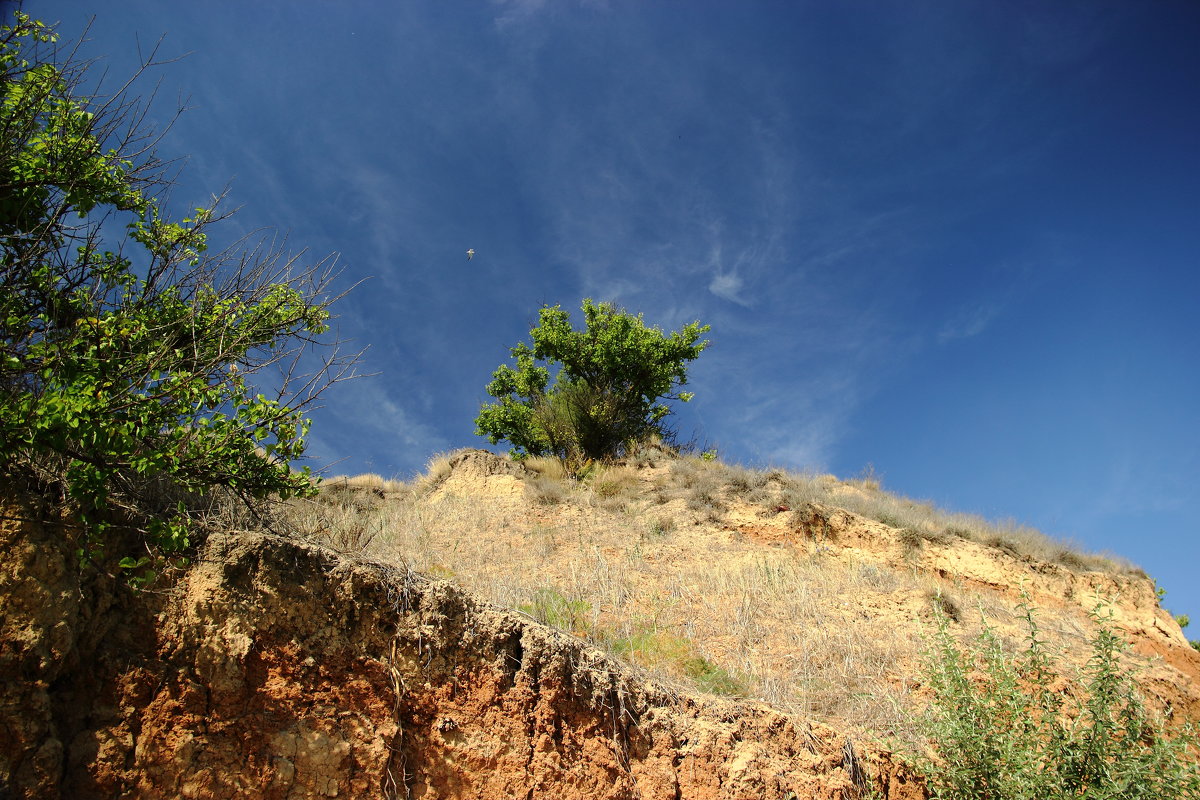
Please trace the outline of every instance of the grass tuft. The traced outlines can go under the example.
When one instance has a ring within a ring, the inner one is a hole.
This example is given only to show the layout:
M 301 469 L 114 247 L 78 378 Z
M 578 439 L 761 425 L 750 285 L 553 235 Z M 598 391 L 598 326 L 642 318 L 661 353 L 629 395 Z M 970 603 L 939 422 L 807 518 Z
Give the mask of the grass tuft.
M 553 481 L 566 482 L 570 478 L 566 465 L 559 458 L 552 456 L 531 456 L 520 461 L 526 470 L 538 477 Z
M 550 506 L 565 502 L 571 489 L 564 481 L 539 475 L 525 482 L 525 495 L 536 504 Z

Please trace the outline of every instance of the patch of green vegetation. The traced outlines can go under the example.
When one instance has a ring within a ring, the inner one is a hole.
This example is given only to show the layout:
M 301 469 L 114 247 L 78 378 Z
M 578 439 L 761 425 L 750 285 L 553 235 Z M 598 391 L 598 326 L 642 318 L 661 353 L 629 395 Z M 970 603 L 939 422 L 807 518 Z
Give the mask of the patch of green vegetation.
M 899 531 L 898 538 L 906 552 L 912 553 L 920 550 L 923 544 L 923 538 L 918 531 L 912 528 L 903 528 Z
M 328 328 L 331 273 L 324 264 L 303 265 L 266 240 L 247 237 L 220 252 L 209 250 L 210 236 L 229 215 L 218 200 L 174 217 L 169 204 L 174 168 L 153 153 L 159 135 L 148 128 L 149 106 L 129 88 L 99 100 L 82 92 L 94 81 L 93 62 L 76 60 L 50 27 L 17 10 L 0 29 L 0 294 L 0 381 L 6 389 L 0 406 L 0 460 L 60 487 L 88 532 L 78 552 L 82 564 L 112 554 L 135 583 L 148 581 L 169 555 L 192 550 L 217 497 L 260 510 L 267 499 L 315 496 L 317 484 L 308 467 L 290 467 L 303 453 L 310 422 L 304 414 L 322 389 L 350 373 L 354 358 L 331 354 L 312 375 L 296 367 Z
M 425 572 L 431 576 L 440 579 L 449 581 L 457 576 L 456 571 L 450 567 L 440 563 L 433 563 L 426 568 Z
M 687 678 L 702 692 L 727 696 L 738 696 L 748 694 L 748 686 L 745 680 L 715 663 L 698 651 L 694 643 L 689 639 L 649 626 L 638 626 L 625 635 L 602 637 L 602 642 L 611 652 L 646 667 L 666 670 Z
M 659 537 L 665 536 L 676 529 L 677 524 L 674 518 L 666 515 L 660 515 L 653 520 L 649 527 L 650 536 Z
M 1113 631 L 1111 617 L 1093 612 L 1098 629 L 1091 643 L 1092 653 L 1074 692 L 1059 692 L 1060 678 L 1043 643 L 1031 607 L 1022 605 L 1027 632 L 1023 651 L 1011 656 L 986 622 L 976 649 L 964 652 L 949 632 L 949 620 L 942 616 L 926 657 L 929 685 L 935 695 L 922 723 L 932 749 L 911 759 L 937 797 L 946 800 L 1072 800 L 1083 797 L 1107 800 L 1131 798 L 1200 798 L 1200 767 L 1192 756 L 1200 742 L 1188 725 L 1169 734 L 1160 719 L 1146 710 L 1133 678 L 1119 661 L 1125 646 Z
M 588 617 L 591 612 L 591 605 L 584 600 L 568 598 L 555 588 L 549 587 L 536 590 L 530 603 L 518 605 L 518 609 L 540 623 L 579 635 L 587 634 L 591 627 Z
M 684 660 L 682 666 L 685 674 L 694 681 L 700 690 L 708 693 L 726 696 L 738 696 L 745 695 L 748 689 L 745 683 L 740 679 L 720 666 L 714 664 L 705 657 L 697 655 Z

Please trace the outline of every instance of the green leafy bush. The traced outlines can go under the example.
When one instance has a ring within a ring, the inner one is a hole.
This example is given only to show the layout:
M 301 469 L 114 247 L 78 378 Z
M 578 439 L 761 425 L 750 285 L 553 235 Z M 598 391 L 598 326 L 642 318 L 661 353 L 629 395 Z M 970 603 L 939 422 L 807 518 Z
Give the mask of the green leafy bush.
M 1112 629 L 1111 620 L 1096 611 L 1097 632 L 1091 643 L 1092 653 L 1077 688 L 1066 692 L 1041 639 L 1031 608 L 1023 604 L 1027 633 L 1023 651 L 1010 657 L 996 634 L 986 623 L 977 649 L 968 653 L 960 649 L 949 632 L 948 620 L 942 615 L 928 655 L 929 684 L 935 695 L 923 723 L 933 750 L 914 760 L 937 798 L 944 800 L 1057 800 L 1073 799 L 1200 798 L 1200 769 L 1196 761 L 1197 739 L 1189 727 L 1169 735 L 1160 721 L 1146 710 L 1133 680 L 1119 662 L 1124 646 Z
M 664 419 L 671 410 L 663 399 L 691 400 L 690 393 L 676 391 L 687 381 L 687 364 L 698 356 L 709 343 L 700 339 L 709 328 L 696 322 L 666 336 L 658 327 L 646 327 L 641 314 L 635 316 L 608 303 L 583 300 L 585 328 L 581 332 L 572 328 L 568 313 L 558 306 L 541 308 L 539 325 L 531 330 L 532 346 L 522 342 L 510 350 L 517 366 L 501 365 L 494 373 L 486 391 L 498 401 L 484 404 L 476 421 L 476 434 L 487 436 L 493 445 L 507 439 L 518 456 L 556 455 L 576 471 L 589 462 L 620 457 L 637 444 L 665 434 Z
M 314 373 L 301 375 L 296 364 L 308 345 L 327 330 L 330 272 L 321 264 L 300 268 L 267 239 L 246 239 L 221 252 L 208 251 L 209 228 L 223 219 L 217 201 L 173 222 L 162 200 L 171 186 L 152 147 L 161 133 L 144 129 L 146 106 L 123 92 L 106 99 L 83 89 L 88 65 L 58 61 L 53 30 L 19 12 L 0 32 L 0 429 L 0 456 L 6 469 L 32 471 L 44 484 L 60 486 L 96 535 L 115 516 L 141 530 L 160 553 L 187 548 L 194 497 L 219 488 L 248 502 L 312 493 L 311 475 L 288 465 L 303 453 L 308 424 L 303 409 L 354 361 L 331 354 Z

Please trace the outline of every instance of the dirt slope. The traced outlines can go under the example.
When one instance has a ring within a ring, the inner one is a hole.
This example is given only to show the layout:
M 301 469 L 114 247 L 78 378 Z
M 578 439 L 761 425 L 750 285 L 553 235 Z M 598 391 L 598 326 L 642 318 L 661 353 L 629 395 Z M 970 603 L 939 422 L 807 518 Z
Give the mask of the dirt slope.
M 1200 721 L 1200 657 L 1169 613 L 1160 607 L 1153 581 L 1136 571 L 1071 551 L 1055 563 L 1030 546 L 984 530 L 973 540 L 935 530 L 927 537 L 846 509 L 873 507 L 862 496 L 880 493 L 824 475 L 819 500 L 798 498 L 775 484 L 786 480 L 693 459 L 664 459 L 637 469 L 619 471 L 548 498 L 538 479 L 504 459 L 479 450 L 457 454 L 434 492 L 407 502 L 406 516 L 393 516 L 386 497 L 374 509 L 384 533 L 372 542 L 373 552 L 447 575 L 469 590 L 500 604 L 528 607 L 549 588 L 587 609 L 577 628 L 585 635 L 638 632 L 646 625 L 695 642 L 700 655 L 744 679 L 747 691 L 781 708 L 843 726 L 861 736 L 905 735 L 902 716 L 921 698 L 920 645 L 932 628 L 935 598 L 954 612 L 953 632 L 966 645 L 979 633 L 981 615 L 1017 648 L 1025 635 L 1019 607 L 1023 597 L 1036 609 L 1043 636 L 1062 656 L 1065 670 L 1081 668 L 1090 655 L 1091 615 L 1098 605 L 1132 646 L 1128 661 L 1154 705 L 1170 714 Z M 1038 545 L 1052 557 L 1060 546 L 1046 541 Z
M 135 595 L 103 578 L 79 584 L 60 530 L 8 521 L 2 526 L 4 620 L 0 636 L 0 796 L 27 798 L 232 798 L 401 797 L 428 798 L 856 798 L 867 754 L 830 729 L 781 714 L 761 705 L 680 696 L 640 680 L 638 675 L 582 642 L 515 614 L 481 605 L 456 588 L 400 569 L 351 561 L 320 548 L 257 533 L 217 537 L 168 595 Z M 890 784 L 889 798 L 919 797 L 919 791 L 884 758 L 869 765 Z M 24 515 L 10 503 L 8 517 Z
M 1016 631 L 1013 610 L 1023 591 L 1042 611 L 1046 635 L 1071 658 L 1088 631 L 1088 611 L 1102 595 L 1131 644 L 1148 693 L 1169 713 L 1200 719 L 1200 661 L 1143 576 L 1066 568 L 971 540 L 937 539 L 915 543 L 903 531 L 827 502 L 753 501 L 726 486 L 673 494 L 670 464 L 623 473 L 621 490 L 575 489 L 546 501 L 537 493 L 561 491 L 504 459 L 479 452 L 460 454 L 437 483 L 393 497 L 381 489 L 347 491 L 319 510 L 309 534 L 335 539 L 330 509 L 342 511 L 363 552 L 351 557 L 321 545 L 252 532 L 215 536 L 198 559 L 159 593 L 136 593 L 105 575 L 78 575 L 65 528 L 20 521 L 40 515 L 27 498 L 9 497 L 0 529 L 0 800 L 11 798 L 576 798 L 850 800 L 872 785 L 893 800 L 924 797 L 921 787 L 873 738 L 896 733 L 895 715 L 921 697 L 915 643 L 929 626 L 931 597 L 951 594 L 964 609 L 986 609 L 1002 631 Z M 697 694 L 667 668 L 648 671 L 611 656 L 614 641 L 673 643 L 672 659 L 740 678 L 739 699 Z M 565 624 L 578 638 L 506 609 L 552 589 L 584 611 Z M 956 631 L 965 642 L 977 631 L 964 613 Z

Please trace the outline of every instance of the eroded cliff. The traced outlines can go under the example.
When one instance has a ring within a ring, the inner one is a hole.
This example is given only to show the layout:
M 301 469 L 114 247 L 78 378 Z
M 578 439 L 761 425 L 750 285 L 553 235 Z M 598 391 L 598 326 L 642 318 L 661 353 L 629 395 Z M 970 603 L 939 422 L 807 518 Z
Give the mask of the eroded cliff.
M 685 696 L 656 685 L 587 644 L 514 613 L 480 604 L 455 587 L 394 567 L 348 559 L 319 547 L 256 532 L 212 537 L 199 558 L 164 593 L 137 593 L 101 574 L 81 580 L 62 529 L 19 521 L 33 511 L 12 503 L 2 529 L 4 619 L 0 639 L 0 780 L 1 794 L 21 798 L 226 798 L 401 797 L 428 798 L 849 798 L 859 796 L 867 765 L 891 798 L 919 797 L 921 791 L 885 756 L 871 753 L 830 729 L 756 704 Z

